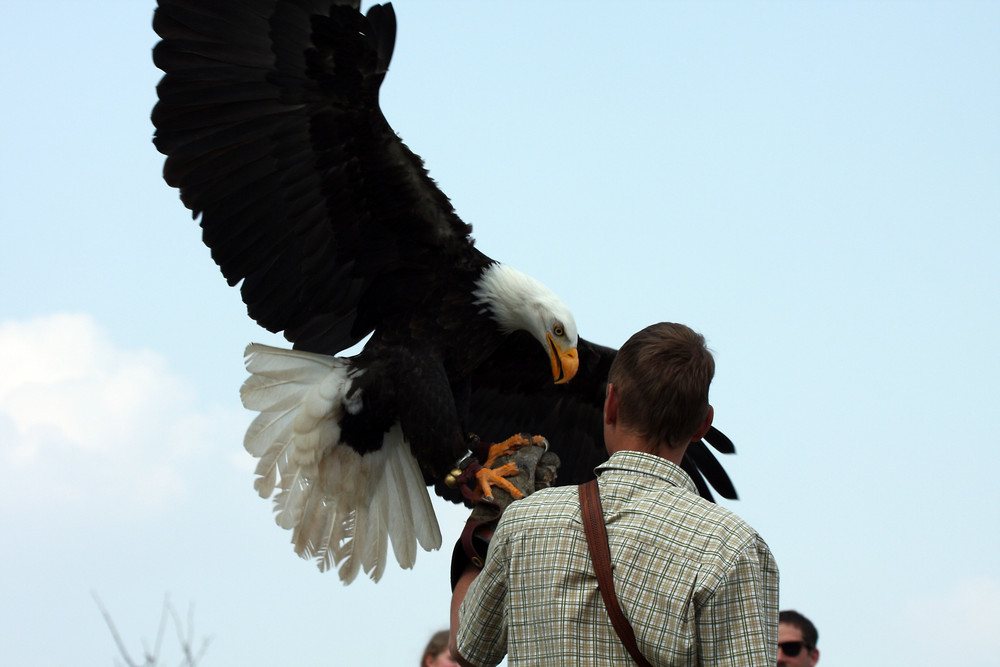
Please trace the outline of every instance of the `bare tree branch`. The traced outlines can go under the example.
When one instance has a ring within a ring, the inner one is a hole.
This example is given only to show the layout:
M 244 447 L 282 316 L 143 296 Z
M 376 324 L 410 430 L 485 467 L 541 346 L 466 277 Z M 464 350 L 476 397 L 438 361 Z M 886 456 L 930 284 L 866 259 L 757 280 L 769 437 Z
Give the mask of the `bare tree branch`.
M 125 660 L 128 667 L 139 667 L 130 657 L 124 644 L 110 615 L 99 598 L 96 593 L 92 591 L 92 596 L 95 600 L 109 628 L 120 653 Z
M 130 656 L 111 616 L 95 592 L 91 592 L 110 630 L 116 645 L 127 667 L 160 667 L 160 656 L 168 618 L 172 618 L 183 658 L 180 667 L 195 667 L 205 654 L 213 638 L 209 637 L 203 638 L 200 649 L 195 653 L 194 649 L 194 606 L 192 602 L 189 607 L 187 630 L 176 611 L 170 603 L 169 596 L 165 596 L 159 624 L 152 651 L 146 639 L 142 640 L 144 651 L 144 662 L 138 663 Z M 117 658 L 114 665 L 121 665 Z

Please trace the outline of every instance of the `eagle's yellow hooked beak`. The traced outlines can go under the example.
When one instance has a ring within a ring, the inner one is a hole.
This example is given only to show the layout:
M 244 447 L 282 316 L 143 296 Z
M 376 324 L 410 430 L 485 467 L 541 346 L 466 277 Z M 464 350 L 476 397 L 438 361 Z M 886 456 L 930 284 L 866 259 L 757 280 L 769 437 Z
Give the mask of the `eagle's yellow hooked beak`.
M 578 350 L 574 347 L 567 350 L 563 350 L 550 334 L 546 335 L 549 348 L 549 353 L 553 376 L 555 384 L 562 384 L 570 381 L 577 373 L 579 366 Z

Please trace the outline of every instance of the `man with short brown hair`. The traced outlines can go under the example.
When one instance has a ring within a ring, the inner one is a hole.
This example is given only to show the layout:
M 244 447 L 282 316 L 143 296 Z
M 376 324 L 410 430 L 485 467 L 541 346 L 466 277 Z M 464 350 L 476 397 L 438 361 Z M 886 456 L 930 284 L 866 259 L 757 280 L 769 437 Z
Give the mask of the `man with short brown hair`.
M 690 442 L 700 440 L 712 425 L 713 411 L 707 396 L 715 365 L 703 337 L 681 324 L 660 323 L 635 334 L 622 346 L 611 369 L 604 408 L 604 437 L 610 459 L 598 467 L 598 483 L 613 567 L 612 574 L 620 605 L 633 629 L 639 651 L 652 665 L 773 667 L 776 658 L 778 574 L 768 547 L 753 529 L 733 513 L 701 498 L 680 463 Z M 481 573 L 471 564 L 458 579 L 453 600 L 452 649 L 461 665 L 496 665 L 507 653 L 509 665 L 632 664 L 632 658 L 613 628 L 598 589 L 581 520 L 581 510 L 575 486 L 544 489 L 510 505 L 498 521 Z
M 691 437 L 708 417 L 706 428 L 695 440 L 700 439 L 711 423 L 709 389 L 715 370 L 714 359 L 705 345 L 704 337 L 681 324 L 662 323 L 647 328 L 633 335 L 617 354 L 609 370 L 608 383 L 620 394 L 628 394 L 629 400 L 618 405 L 622 419 L 653 445 L 664 445 L 674 449 L 688 446 Z

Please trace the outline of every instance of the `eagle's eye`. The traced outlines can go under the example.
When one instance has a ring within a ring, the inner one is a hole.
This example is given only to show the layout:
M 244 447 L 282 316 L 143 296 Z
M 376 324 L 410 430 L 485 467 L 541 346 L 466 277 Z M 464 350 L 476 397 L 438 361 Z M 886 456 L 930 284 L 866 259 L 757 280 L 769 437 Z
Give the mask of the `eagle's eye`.
M 558 337 L 562 337 L 565 333 L 564 329 L 562 325 L 556 324 L 553 330 L 554 334 Z

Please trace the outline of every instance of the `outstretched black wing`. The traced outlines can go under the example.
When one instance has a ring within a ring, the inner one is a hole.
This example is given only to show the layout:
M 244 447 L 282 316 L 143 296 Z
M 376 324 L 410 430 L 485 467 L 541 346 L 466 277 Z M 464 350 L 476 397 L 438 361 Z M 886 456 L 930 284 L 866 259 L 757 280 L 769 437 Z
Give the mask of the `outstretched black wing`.
M 163 175 L 202 224 L 205 242 L 230 285 L 239 284 L 250 316 L 270 331 L 282 332 L 300 349 L 333 355 L 362 339 L 429 283 L 448 279 L 441 273 L 483 265 L 489 260 L 472 247 L 470 230 L 427 174 L 420 159 L 403 144 L 379 111 L 378 91 L 392 57 L 396 20 L 390 5 L 373 7 L 363 16 L 356 1 L 329 0 L 160 0 L 152 25 L 162 40 L 154 50 L 154 63 L 166 73 L 158 86 L 159 101 L 152 114 L 157 148 L 167 156 Z M 524 362 L 543 353 L 526 335 L 513 335 L 502 352 L 474 377 L 470 428 L 486 439 L 502 439 L 519 430 L 545 434 L 563 456 L 562 483 L 590 478 L 593 466 L 605 458 L 601 420 L 604 385 L 614 350 L 580 340 L 580 372 L 572 382 L 554 387 L 548 375 L 531 375 L 530 368 L 548 369 L 548 361 Z M 705 496 L 710 496 L 699 469 L 722 496 L 736 496 L 724 471 L 704 445 L 692 445 L 686 466 Z M 732 443 L 708 437 L 722 452 Z
M 478 371 L 474 379 L 468 428 L 485 441 L 500 441 L 517 431 L 544 435 L 561 460 L 557 484 L 577 484 L 593 478 L 595 466 L 607 459 L 603 435 L 603 408 L 607 378 L 616 350 L 580 339 L 578 348 L 580 363 L 579 371 L 571 382 L 561 385 L 553 385 L 549 376 L 536 372 L 544 363 L 515 365 L 505 360 L 542 354 L 529 337 L 511 336 L 502 351 Z M 737 499 L 736 491 L 730 479 L 704 441 L 690 444 L 681 466 L 692 477 L 702 497 L 713 500 L 712 489 L 727 499 Z M 729 438 L 713 427 L 704 439 L 721 453 L 731 454 L 736 451 Z
M 373 7 L 363 16 L 358 3 L 329 0 L 279 0 L 248 2 L 229 0 L 160 0 L 152 25 L 162 40 L 154 49 L 154 63 L 166 73 L 158 86 L 159 101 L 152 113 L 156 147 L 166 155 L 165 181 L 179 189 L 184 204 L 201 218 L 205 241 L 230 285 L 239 284 L 250 316 L 268 330 L 283 333 L 297 348 L 333 354 L 363 339 L 386 315 L 384 310 L 422 282 L 413 275 L 485 259 L 471 248 L 470 228 L 457 217 L 450 203 L 426 173 L 420 158 L 406 148 L 382 115 L 377 95 L 391 58 L 395 36 L 395 17 L 390 5 Z

